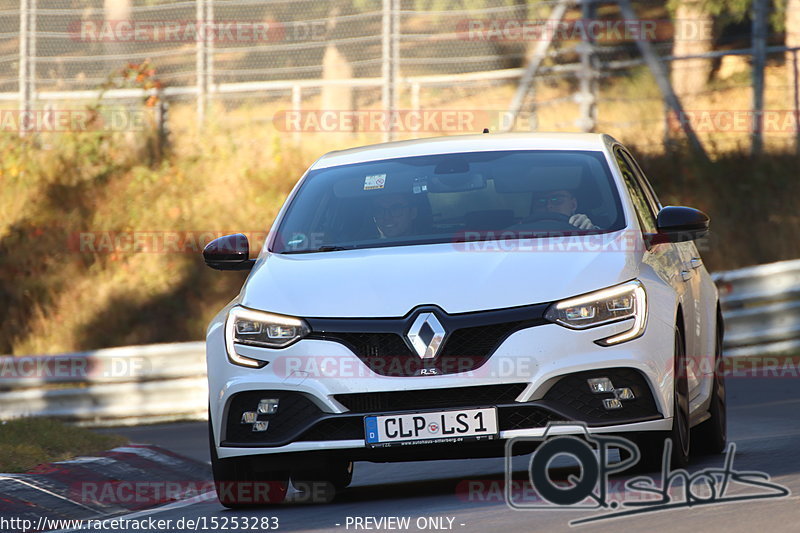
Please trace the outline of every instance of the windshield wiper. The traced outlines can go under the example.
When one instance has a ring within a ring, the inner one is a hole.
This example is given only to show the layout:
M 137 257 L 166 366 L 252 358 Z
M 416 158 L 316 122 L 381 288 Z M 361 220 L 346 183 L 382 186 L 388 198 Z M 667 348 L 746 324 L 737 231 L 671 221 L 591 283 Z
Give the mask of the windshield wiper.
M 287 251 L 283 253 L 290 254 L 316 253 L 319 252 L 329 252 L 336 251 L 351 250 L 357 248 L 354 246 L 327 245 L 315 249 L 307 250 L 299 250 Z

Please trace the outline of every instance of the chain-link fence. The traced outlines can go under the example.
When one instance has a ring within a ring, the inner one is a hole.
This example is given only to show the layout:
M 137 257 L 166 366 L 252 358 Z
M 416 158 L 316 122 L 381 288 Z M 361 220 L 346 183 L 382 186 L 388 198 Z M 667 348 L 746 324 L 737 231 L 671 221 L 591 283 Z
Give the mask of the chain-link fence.
M 298 136 L 307 131 L 323 131 L 319 115 L 308 123 L 309 112 L 428 112 L 450 110 L 472 111 L 474 120 L 444 124 L 441 116 L 412 128 L 403 120 L 370 120 L 366 129 L 381 130 L 386 138 L 478 131 L 484 127 L 503 130 L 604 131 L 651 151 L 694 134 L 708 152 L 748 146 L 759 128 L 770 146 L 795 145 L 798 127 L 797 50 L 783 48 L 779 35 L 767 35 L 760 43 L 775 45 L 754 58 L 751 28 L 745 24 L 721 26 L 708 15 L 690 11 L 670 12 L 664 0 L 637 1 L 633 18 L 623 9 L 629 2 L 546 0 L 271 0 L 0 0 L 0 103 L 7 109 L 33 110 L 67 106 L 71 102 L 102 99 L 107 102 L 138 103 L 148 95 L 177 107 L 183 105 L 200 124 L 223 115 L 227 121 L 263 121 Z M 365 122 L 339 116 L 332 131 L 363 129 Z M 763 109 L 754 108 L 753 86 L 764 80 Z M 9 132 L 16 123 L 8 119 L 2 129 Z M 303 120 L 286 122 L 289 111 Z

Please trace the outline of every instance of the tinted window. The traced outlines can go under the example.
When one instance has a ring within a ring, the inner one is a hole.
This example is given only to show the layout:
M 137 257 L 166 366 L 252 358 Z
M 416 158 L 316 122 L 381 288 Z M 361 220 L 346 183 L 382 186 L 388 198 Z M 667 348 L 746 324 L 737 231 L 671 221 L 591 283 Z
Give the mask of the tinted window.
M 320 169 L 310 172 L 286 211 L 273 244 L 273 252 L 284 253 L 450 242 L 471 239 L 509 238 L 509 232 L 519 232 L 525 237 L 592 231 L 614 231 L 625 226 L 616 189 L 602 152 L 584 151 L 503 151 L 448 154 L 391 159 Z M 568 221 L 575 214 L 585 214 L 593 227 L 580 230 Z
M 657 214 L 661 207 L 660 201 L 651 186 L 641 168 L 631 154 L 625 150 L 621 150 L 623 155 L 636 175 L 641 187 L 651 206 L 654 213 Z
M 615 156 L 626 187 L 632 200 L 643 231 L 653 233 L 655 232 L 656 225 L 655 216 L 653 213 L 647 197 L 636 177 L 632 167 L 620 150 L 615 150 Z

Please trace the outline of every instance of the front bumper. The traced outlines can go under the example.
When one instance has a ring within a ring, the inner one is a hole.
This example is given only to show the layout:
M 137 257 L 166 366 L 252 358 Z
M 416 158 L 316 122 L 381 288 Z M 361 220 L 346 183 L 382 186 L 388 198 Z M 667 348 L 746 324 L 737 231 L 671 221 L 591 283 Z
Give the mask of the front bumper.
M 279 350 L 244 347 L 245 353 L 270 362 L 265 368 L 251 369 L 232 365 L 227 361 L 221 321 L 213 323 L 209 330 L 207 346 L 211 420 L 219 457 L 324 450 L 347 450 L 370 455 L 363 437 L 363 417 L 368 414 L 383 414 L 402 411 L 498 406 L 500 417 L 500 440 L 520 436 L 542 436 L 546 420 L 586 421 L 592 433 L 612 433 L 667 430 L 671 428 L 672 382 L 674 325 L 651 315 L 645 335 L 635 340 L 612 347 L 598 347 L 594 341 L 623 331 L 627 326 L 618 323 L 582 331 L 568 331 L 554 323 L 518 330 L 509 336 L 483 365 L 469 372 L 430 376 L 388 377 L 373 372 L 350 350 L 341 343 L 315 339 L 305 339 L 285 349 Z M 646 408 L 636 410 L 626 407 L 605 418 L 579 405 L 585 398 L 562 393 L 560 402 L 552 398 L 562 377 L 595 371 L 621 369 L 640 378 L 637 397 L 651 399 Z M 298 416 L 296 427 L 262 440 L 245 439 L 235 428 L 239 415 L 237 398 L 264 397 L 277 394 L 298 394 L 305 398 L 305 418 Z M 514 387 L 513 391 L 494 400 L 488 397 L 477 401 L 468 396 L 459 403 L 374 404 L 362 400 L 360 406 L 344 400 L 365 399 L 366 395 L 403 393 L 412 398 L 443 390 L 493 386 Z M 528 414 L 528 424 L 518 422 Z

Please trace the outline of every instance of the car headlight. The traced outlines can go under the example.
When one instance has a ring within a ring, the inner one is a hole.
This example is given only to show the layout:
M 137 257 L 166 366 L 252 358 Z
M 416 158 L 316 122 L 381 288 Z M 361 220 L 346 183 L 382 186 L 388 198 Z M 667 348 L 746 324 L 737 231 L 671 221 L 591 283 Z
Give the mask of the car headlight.
M 608 346 L 634 339 L 642 335 L 646 326 L 647 312 L 646 292 L 643 285 L 637 279 L 626 283 L 554 303 L 546 311 L 545 318 L 568 328 L 575 329 L 586 329 L 625 320 L 632 320 L 631 328 L 613 336 L 595 341 L 599 345 Z
M 244 366 L 258 368 L 264 366 L 266 362 L 243 356 L 236 352 L 235 344 L 272 348 L 281 348 L 286 347 L 306 336 L 311 330 L 302 319 L 239 307 L 235 307 L 230 310 L 226 320 L 225 333 L 228 356 L 232 363 Z

